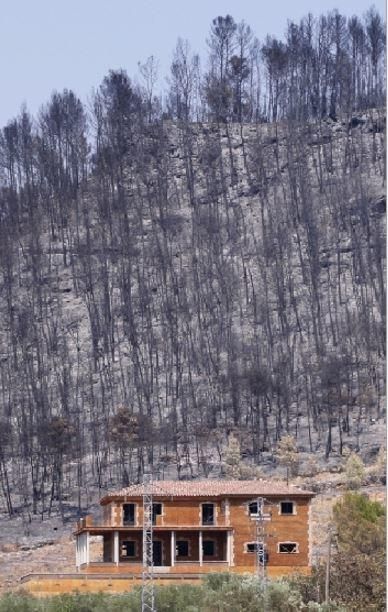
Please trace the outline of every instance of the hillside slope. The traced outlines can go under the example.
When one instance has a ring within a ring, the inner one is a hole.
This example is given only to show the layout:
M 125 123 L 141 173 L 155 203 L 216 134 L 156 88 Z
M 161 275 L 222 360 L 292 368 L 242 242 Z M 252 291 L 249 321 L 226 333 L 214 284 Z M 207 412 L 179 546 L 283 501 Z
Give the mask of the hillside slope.
M 21 507 L 44 517 L 58 506 L 62 513 L 76 506 L 80 512 L 96 499 L 97 490 L 138 478 L 145 464 L 152 461 L 157 471 L 178 477 L 215 473 L 223 459 L 228 432 L 237 431 L 244 456 L 256 465 L 272 461 L 275 444 L 286 431 L 295 436 L 300 450 L 327 457 L 341 453 L 344 444 L 360 450 L 371 425 L 384 417 L 385 231 L 385 117 L 378 109 L 354 116 L 303 124 L 226 125 L 161 123 L 131 128 L 120 152 L 114 159 L 102 141 L 87 176 L 65 192 L 53 187 L 63 181 L 61 165 L 56 176 L 33 173 L 12 201 L 12 189 L 3 190 L 0 245 L 0 321 L 1 431 L 0 480 L 5 508 L 11 514 Z

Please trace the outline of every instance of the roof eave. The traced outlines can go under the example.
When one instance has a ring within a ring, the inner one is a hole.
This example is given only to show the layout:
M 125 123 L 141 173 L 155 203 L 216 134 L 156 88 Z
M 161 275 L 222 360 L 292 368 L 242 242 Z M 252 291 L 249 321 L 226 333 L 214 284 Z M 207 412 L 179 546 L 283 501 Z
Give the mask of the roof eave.
M 242 498 L 251 499 L 258 496 L 269 497 L 283 497 L 287 496 L 307 498 L 313 498 L 317 493 L 310 491 L 290 491 L 265 493 L 231 493 L 194 495 L 180 494 L 153 493 L 153 498 L 164 499 L 205 499 L 216 498 L 216 499 L 228 497 L 229 498 Z M 111 494 L 103 497 L 100 501 L 100 505 L 103 506 L 111 502 L 118 501 L 123 502 L 131 500 L 142 500 L 142 494 Z

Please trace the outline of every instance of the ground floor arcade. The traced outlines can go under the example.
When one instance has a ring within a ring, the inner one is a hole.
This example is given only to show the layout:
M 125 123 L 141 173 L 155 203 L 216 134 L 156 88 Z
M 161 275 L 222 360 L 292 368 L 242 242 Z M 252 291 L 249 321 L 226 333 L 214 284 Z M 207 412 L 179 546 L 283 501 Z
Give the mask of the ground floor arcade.
M 153 532 L 153 564 L 155 568 L 164 568 L 168 571 L 183 571 L 187 569 L 215 566 L 224 567 L 233 565 L 233 535 L 232 530 L 227 528 L 197 529 L 170 529 L 156 528 Z M 143 557 L 143 535 L 141 529 L 122 529 L 84 530 L 76 534 L 76 561 L 77 571 L 90 572 L 107 571 L 108 567 L 120 567 L 124 571 L 135 573 L 142 571 Z M 95 536 L 100 536 L 102 551 L 100 561 L 94 561 L 91 553 L 91 542 L 96 539 Z

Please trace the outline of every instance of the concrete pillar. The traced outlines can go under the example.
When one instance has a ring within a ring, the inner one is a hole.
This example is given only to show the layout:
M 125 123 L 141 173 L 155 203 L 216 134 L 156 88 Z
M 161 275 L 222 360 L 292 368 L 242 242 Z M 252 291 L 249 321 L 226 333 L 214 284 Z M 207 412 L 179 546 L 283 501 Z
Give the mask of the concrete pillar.
M 85 557 L 84 546 L 85 542 L 84 533 L 82 532 L 79 536 L 79 564 L 81 565 L 85 563 Z
M 225 525 L 228 526 L 230 525 L 230 503 L 229 499 L 225 499 Z
M 227 533 L 226 558 L 226 560 L 229 566 L 231 565 L 231 533 L 229 530 Z
M 117 566 L 119 563 L 119 532 L 116 530 L 113 535 L 114 548 L 113 561 Z
M 88 541 L 87 534 L 85 531 L 83 534 L 83 563 L 86 564 L 87 562 L 87 551 Z
M 172 531 L 171 534 L 171 565 L 172 567 L 175 565 L 176 545 L 176 536 L 175 531 Z
M 84 535 L 82 532 L 79 536 L 79 563 L 81 566 L 84 562 Z
M 201 531 L 199 531 L 199 563 L 201 567 L 203 564 L 203 532 Z
M 85 550 L 86 555 L 86 559 L 85 561 L 87 565 L 89 564 L 90 560 L 90 545 L 89 532 L 86 532 L 85 536 L 86 540 L 86 552 Z

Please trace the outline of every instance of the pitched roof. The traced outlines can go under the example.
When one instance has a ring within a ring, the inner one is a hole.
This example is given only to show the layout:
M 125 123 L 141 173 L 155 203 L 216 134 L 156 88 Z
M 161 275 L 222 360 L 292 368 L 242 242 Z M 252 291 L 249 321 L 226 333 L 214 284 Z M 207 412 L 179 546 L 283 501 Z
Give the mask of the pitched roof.
M 174 497 L 208 497 L 231 496 L 245 496 L 249 497 L 260 496 L 267 496 L 286 495 L 312 497 L 315 493 L 301 489 L 293 485 L 287 485 L 281 482 L 259 479 L 257 480 L 244 481 L 238 480 L 207 480 L 177 481 L 154 481 L 152 487 L 152 495 L 159 498 Z M 113 499 L 122 498 L 137 498 L 143 496 L 143 484 L 134 484 L 113 492 L 109 493 L 100 500 L 102 506 Z

